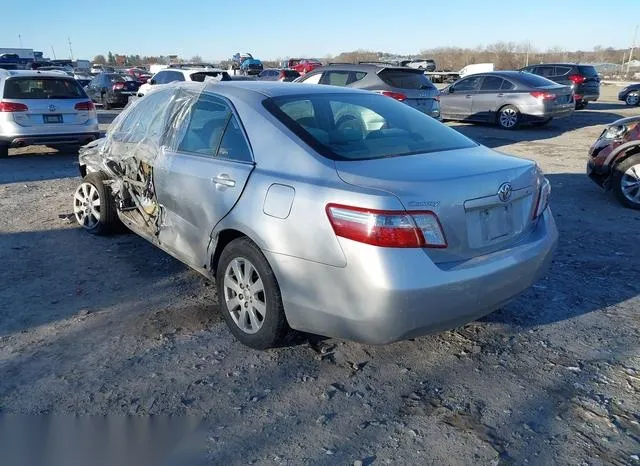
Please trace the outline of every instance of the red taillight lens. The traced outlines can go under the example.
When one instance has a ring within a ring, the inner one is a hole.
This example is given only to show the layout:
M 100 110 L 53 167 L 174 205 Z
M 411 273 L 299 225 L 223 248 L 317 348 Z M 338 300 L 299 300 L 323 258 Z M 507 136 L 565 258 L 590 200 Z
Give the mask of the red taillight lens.
M 553 100 L 557 98 L 556 94 L 548 92 L 540 91 L 533 91 L 529 93 L 534 97 L 541 100 Z
M 406 100 L 406 95 L 400 93 L 388 91 L 382 91 L 381 94 L 392 98 L 399 101 L 403 101 Z
M 125 88 L 125 83 L 121 82 L 118 82 L 113 85 L 113 90 L 121 90 Z
M 581 100 L 583 97 L 583 95 L 579 94 L 574 94 L 574 100 Z
M 0 102 L 0 112 L 21 112 L 28 111 L 28 107 L 25 104 L 9 102 Z
M 95 106 L 92 101 L 88 101 L 86 102 L 82 102 L 75 104 L 74 109 L 80 111 L 88 111 L 95 110 Z
M 326 208 L 328 217 L 336 235 L 359 242 L 381 247 L 412 248 L 426 247 L 435 248 L 446 248 L 447 244 L 440 224 L 436 214 L 430 211 L 417 211 L 413 212 L 401 211 L 381 211 L 334 204 L 329 204 Z
M 581 84 L 585 82 L 586 81 L 586 77 L 582 75 L 572 75 L 567 78 L 575 84 Z
M 548 180 L 544 179 L 540 187 L 536 204 L 536 208 L 534 212 L 534 219 L 540 216 L 548 206 L 551 192 L 551 186 Z

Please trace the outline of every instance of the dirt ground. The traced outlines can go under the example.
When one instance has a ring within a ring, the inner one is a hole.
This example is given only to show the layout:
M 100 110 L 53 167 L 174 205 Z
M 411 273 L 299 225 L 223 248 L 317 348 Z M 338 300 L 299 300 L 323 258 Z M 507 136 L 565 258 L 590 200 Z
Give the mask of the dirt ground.
M 640 464 L 640 268 L 640 213 L 623 208 L 585 176 L 586 153 L 606 122 L 639 113 L 612 100 L 615 89 L 605 89 L 603 100 L 547 127 L 507 131 L 488 126 L 450 124 L 463 133 L 497 150 L 537 160 L 549 178 L 553 189 L 551 205 L 560 231 L 560 242 L 550 274 L 514 302 L 487 317 L 456 330 L 381 347 L 298 336 L 286 347 L 264 352 L 253 351 L 233 340 L 218 311 L 215 286 L 132 233 L 102 238 L 86 234 L 70 220 L 72 192 L 79 181 L 74 154 L 31 148 L 13 152 L 0 166 L 0 413 L 99 415 L 187 414 L 198 423 L 190 435 L 192 456 L 217 464 L 536 464 L 615 465 Z M 116 113 L 101 112 L 105 128 Z

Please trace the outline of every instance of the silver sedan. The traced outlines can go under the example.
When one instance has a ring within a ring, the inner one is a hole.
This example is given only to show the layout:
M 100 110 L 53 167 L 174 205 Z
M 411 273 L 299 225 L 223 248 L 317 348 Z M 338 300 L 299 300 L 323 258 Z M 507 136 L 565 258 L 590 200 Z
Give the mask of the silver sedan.
M 85 146 L 79 157 L 83 180 L 73 195 L 74 211 L 79 224 L 92 234 L 112 232 L 119 222 L 218 284 L 220 309 L 236 338 L 255 349 L 274 346 L 292 329 L 380 345 L 457 326 L 491 312 L 524 291 L 548 270 L 558 232 L 548 205 L 550 186 L 533 162 L 497 153 L 476 143 L 421 112 L 384 96 L 348 88 L 257 82 L 179 83 L 161 88 L 132 103 L 113 124 L 105 138 Z

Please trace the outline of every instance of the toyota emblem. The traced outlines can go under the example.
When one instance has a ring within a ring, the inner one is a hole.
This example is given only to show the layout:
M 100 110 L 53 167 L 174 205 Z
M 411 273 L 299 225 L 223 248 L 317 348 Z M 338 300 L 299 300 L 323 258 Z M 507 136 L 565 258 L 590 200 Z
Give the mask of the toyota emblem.
M 54 112 L 56 110 L 56 106 L 51 104 L 50 106 L 49 104 L 49 110 L 50 112 Z
M 502 202 L 506 202 L 510 199 L 512 192 L 513 189 L 511 184 L 507 182 L 506 182 L 501 185 L 500 186 L 497 193 L 499 198 Z

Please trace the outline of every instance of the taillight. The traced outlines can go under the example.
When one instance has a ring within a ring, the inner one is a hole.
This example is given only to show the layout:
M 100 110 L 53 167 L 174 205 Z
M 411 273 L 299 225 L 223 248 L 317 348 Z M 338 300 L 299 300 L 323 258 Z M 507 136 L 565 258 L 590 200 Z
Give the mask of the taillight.
M 392 98 L 399 101 L 403 101 L 406 100 L 406 95 L 400 93 L 389 91 L 382 91 L 381 94 Z
M 121 90 L 125 88 L 125 83 L 123 82 L 118 82 L 113 85 L 113 90 Z
M 28 107 L 24 104 L 21 103 L 5 102 L 0 101 L 0 112 L 21 112 L 28 111 Z
M 567 78 L 575 84 L 581 84 L 585 82 L 586 81 L 586 77 L 582 75 L 576 74 L 577 75 L 572 75 Z
M 540 100 L 553 100 L 557 98 L 556 94 L 548 92 L 540 91 L 533 91 L 529 94 L 536 98 Z
M 426 247 L 431 248 L 446 248 L 447 246 L 443 231 L 436 214 L 430 211 L 383 211 L 333 204 L 327 204 L 326 211 L 330 222 L 336 235 L 359 242 L 381 247 L 412 248 Z
M 542 183 L 539 189 L 538 197 L 535 211 L 534 212 L 534 218 L 538 218 L 544 211 L 548 207 L 551 191 L 551 187 L 549 181 L 545 178 Z
M 92 101 L 88 101 L 86 102 L 82 102 L 75 104 L 74 109 L 80 111 L 88 111 L 95 110 L 95 106 Z

